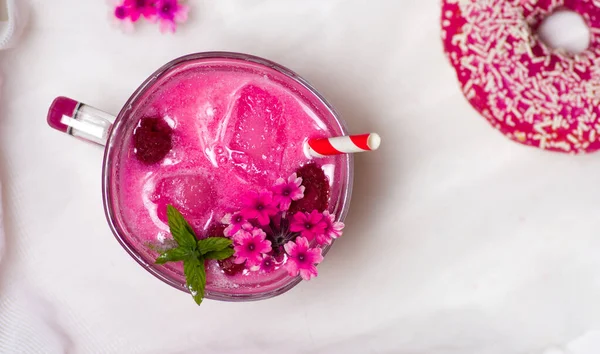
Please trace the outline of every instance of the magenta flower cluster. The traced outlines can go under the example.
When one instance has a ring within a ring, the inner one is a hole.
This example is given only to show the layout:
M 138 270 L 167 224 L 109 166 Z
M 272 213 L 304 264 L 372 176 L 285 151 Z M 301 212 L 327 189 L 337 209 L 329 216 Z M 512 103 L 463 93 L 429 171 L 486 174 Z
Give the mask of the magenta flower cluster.
M 186 21 L 188 16 L 189 8 L 188 6 L 181 4 L 179 0 L 112 0 L 113 9 L 112 14 L 115 21 L 127 31 L 133 30 L 133 24 L 142 18 L 154 23 L 158 23 L 161 32 L 175 32 L 178 24 Z
M 322 212 L 315 210 L 309 213 L 303 212 L 297 212 L 292 215 L 288 212 L 293 202 L 303 198 L 305 189 L 300 178 L 294 173 L 287 179 L 279 178 L 270 190 L 257 192 L 253 191 L 244 196 L 242 200 L 243 208 L 239 211 L 226 215 L 221 221 L 228 226 L 224 230 L 224 236 L 233 238 L 235 263 L 244 265 L 251 271 L 270 272 L 279 267 L 284 266 L 290 276 L 300 276 L 305 280 L 309 280 L 318 274 L 316 266 L 323 260 L 322 247 L 331 244 L 332 240 L 341 236 L 345 224 L 335 221 L 335 216 L 326 211 Z

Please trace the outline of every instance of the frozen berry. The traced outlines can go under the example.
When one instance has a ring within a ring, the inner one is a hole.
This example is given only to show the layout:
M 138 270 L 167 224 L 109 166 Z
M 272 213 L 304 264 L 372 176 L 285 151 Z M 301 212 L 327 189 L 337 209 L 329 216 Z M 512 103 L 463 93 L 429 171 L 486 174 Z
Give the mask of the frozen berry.
M 234 257 L 231 257 L 224 260 L 219 260 L 218 263 L 221 268 L 225 274 L 229 276 L 233 276 L 240 273 L 245 269 L 245 265 L 244 263 L 240 264 L 236 264 L 234 261 Z
M 168 176 L 158 181 L 154 190 L 149 199 L 158 206 L 157 212 L 159 217 L 162 221 L 167 221 L 167 214 L 166 216 L 167 205 L 171 204 L 182 213 L 185 218 L 190 222 L 195 221 L 201 221 L 203 227 L 215 204 L 216 194 L 212 182 L 202 175 L 192 174 L 181 174 L 183 175 Z
M 160 118 L 142 118 L 135 129 L 133 134 L 134 144 L 134 155 L 143 163 L 149 165 L 154 164 L 162 160 L 172 148 L 172 129 L 164 119 Z
M 219 223 L 214 223 L 209 226 L 209 227 L 205 233 L 206 237 L 224 237 L 224 231 L 227 226 L 227 225 Z
M 315 209 L 321 212 L 328 208 L 330 189 L 328 180 L 322 169 L 316 163 L 308 163 L 296 171 L 298 177 L 302 177 L 302 184 L 305 188 L 304 197 L 297 201 L 292 202 L 289 210 L 292 214 L 299 211 L 306 212 L 310 212 Z

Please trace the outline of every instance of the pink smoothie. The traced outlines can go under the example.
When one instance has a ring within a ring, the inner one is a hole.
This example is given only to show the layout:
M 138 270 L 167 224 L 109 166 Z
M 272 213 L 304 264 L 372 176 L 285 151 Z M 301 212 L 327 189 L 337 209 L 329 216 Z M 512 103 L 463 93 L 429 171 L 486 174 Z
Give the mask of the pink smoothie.
M 255 63 L 232 59 L 201 59 L 173 67 L 148 89 L 130 110 L 127 132 L 123 135 L 113 188 L 117 189 L 115 204 L 120 213 L 126 238 L 141 252 L 147 254 L 149 264 L 156 255 L 149 247 L 160 247 L 171 239 L 165 216 L 166 205 L 171 204 L 181 211 L 201 238 L 207 230 L 218 225 L 225 214 L 240 209 L 241 195 L 251 190 L 269 189 L 278 177 L 286 177 L 311 160 L 302 147 L 307 137 L 323 137 L 341 134 L 339 124 L 326 106 L 304 87 L 280 72 Z M 268 274 L 246 271 L 232 276 L 226 274 L 215 260 L 207 262 L 207 291 L 225 294 L 248 294 L 276 289 L 292 280 L 282 267 Z M 173 130 L 172 148 L 160 162 L 153 164 L 143 164 L 135 156 L 132 135 L 140 120 L 149 117 L 162 117 Z M 347 157 L 322 158 L 317 161 L 327 176 L 331 187 L 329 208 L 332 213 L 340 212 L 345 187 L 341 183 L 346 177 Z M 167 271 L 179 277 L 181 282 L 186 282 L 177 264 L 167 264 Z

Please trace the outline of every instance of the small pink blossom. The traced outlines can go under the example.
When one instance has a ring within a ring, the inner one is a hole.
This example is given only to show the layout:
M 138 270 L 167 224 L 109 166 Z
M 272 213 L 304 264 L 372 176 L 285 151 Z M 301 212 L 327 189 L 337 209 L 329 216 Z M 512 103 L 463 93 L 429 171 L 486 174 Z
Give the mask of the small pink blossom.
M 331 244 L 332 240 L 336 239 L 342 235 L 342 231 L 345 226 L 344 223 L 335 221 L 335 216 L 330 214 L 329 211 L 324 211 L 322 215 L 323 215 L 323 221 L 325 222 L 326 226 L 323 233 L 317 235 L 316 238 L 317 243 L 321 245 Z
M 290 276 L 297 276 L 299 273 L 303 280 L 309 280 L 313 277 L 317 277 L 318 273 L 316 266 L 318 264 L 323 260 L 322 252 L 320 248 L 310 248 L 308 239 L 302 237 L 298 237 L 295 243 L 291 241 L 285 244 L 284 248 L 289 257 L 285 265 L 287 271 Z
M 180 4 L 177 0 L 156 0 L 156 5 L 158 20 L 160 24 L 160 30 L 163 34 L 168 31 L 175 33 L 177 27 L 177 23 L 184 23 L 188 17 L 189 7 L 185 5 Z
M 264 273 L 269 273 L 273 271 L 275 267 L 276 261 L 274 257 L 266 255 L 267 256 L 264 256 L 260 264 L 260 270 Z
M 273 202 L 280 207 L 281 210 L 284 211 L 288 210 L 292 201 L 298 200 L 303 198 L 304 196 L 305 187 L 301 185 L 302 183 L 302 178 L 298 177 L 296 173 L 294 173 L 288 177 L 287 181 L 283 178 L 278 179 L 275 184 L 272 188 L 273 194 Z
M 131 21 L 135 22 L 142 16 L 151 21 L 155 21 L 157 14 L 157 9 L 155 5 L 156 0 L 124 0 L 124 5 L 129 9 Z
M 323 234 L 327 225 L 324 219 L 323 214 L 319 213 L 318 210 L 314 210 L 310 213 L 298 212 L 294 215 L 289 229 L 293 232 L 300 232 L 302 237 L 306 238 L 310 241 L 314 240 L 317 235 Z
M 228 225 L 224 230 L 224 234 L 229 237 L 233 237 L 238 231 L 242 230 L 248 230 L 252 228 L 252 226 L 241 213 L 237 212 L 232 214 L 226 214 L 222 219 L 221 223 Z
M 125 4 L 122 0 L 109 0 L 108 2 L 111 7 L 111 11 L 110 16 L 112 20 L 114 26 L 120 28 L 124 32 L 128 33 L 133 32 L 134 28 L 133 22 L 131 19 L 131 12 L 129 8 Z
M 235 258 L 234 262 L 237 264 L 241 264 L 247 261 L 247 266 L 251 267 L 259 265 L 263 259 L 264 255 L 272 250 L 270 241 L 266 239 L 266 234 L 260 229 L 256 228 L 250 231 L 241 230 L 234 236 L 234 254 Z
M 260 225 L 264 226 L 270 224 L 270 216 L 277 214 L 278 210 L 273 203 L 272 193 L 263 191 L 264 192 L 251 192 L 244 196 L 243 201 L 244 207 L 241 212 L 241 215 L 248 219 L 257 219 Z

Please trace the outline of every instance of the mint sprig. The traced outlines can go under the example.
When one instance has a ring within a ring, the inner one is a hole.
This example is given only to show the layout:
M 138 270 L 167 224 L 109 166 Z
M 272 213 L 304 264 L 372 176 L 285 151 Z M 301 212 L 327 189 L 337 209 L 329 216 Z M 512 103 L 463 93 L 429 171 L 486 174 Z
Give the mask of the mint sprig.
M 164 264 L 168 262 L 174 262 L 183 261 L 194 256 L 194 254 L 187 249 L 180 247 L 176 247 L 178 248 L 170 249 L 165 251 L 156 259 L 155 264 Z
M 197 242 L 198 249 L 201 254 L 205 255 L 212 252 L 216 252 L 228 249 L 232 249 L 229 247 L 231 244 L 231 240 L 226 238 L 220 237 L 208 237 Z
M 184 273 L 186 277 L 186 285 L 192 296 L 198 305 L 202 303 L 205 293 L 206 274 L 205 271 L 204 260 L 201 256 L 199 257 L 192 257 L 184 261 Z
M 226 259 L 234 255 L 234 249 L 230 247 L 217 251 L 213 251 L 209 252 L 204 255 L 205 259 L 210 260 L 221 260 Z
M 178 243 L 179 247 L 183 247 L 189 249 L 193 249 L 197 242 L 197 238 L 193 230 L 185 219 L 179 211 L 171 205 L 167 205 L 167 210 L 168 224 L 172 235 L 174 240 Z
M 178 210 L 171 205 L 167 205 L 167 211 L 168 223 L 172 236 L 178 246 L 174 248 L 162 252 L 156 260 L 155 264 L 164 264 L 168 262 L 178 262 L 183 261 L 184 272 L 186 279 L 186 286 L 192 295 L 196 303 L 200 305 L 204 299 L 206 280 L 205 260 L 213 259 L 216 260 L 222 260 L 231 257 L 234 253 L 231 240 L 223 237 L 210 237 L 199 240 L 189 224 Z

